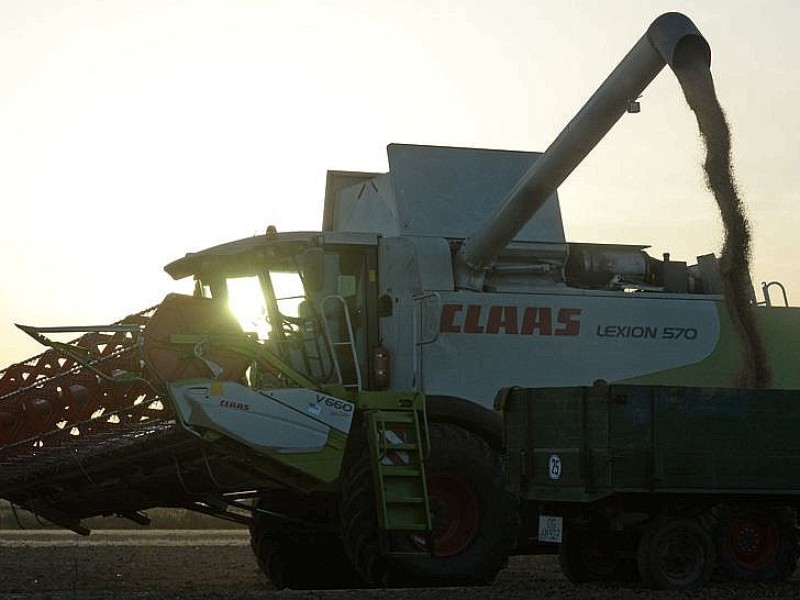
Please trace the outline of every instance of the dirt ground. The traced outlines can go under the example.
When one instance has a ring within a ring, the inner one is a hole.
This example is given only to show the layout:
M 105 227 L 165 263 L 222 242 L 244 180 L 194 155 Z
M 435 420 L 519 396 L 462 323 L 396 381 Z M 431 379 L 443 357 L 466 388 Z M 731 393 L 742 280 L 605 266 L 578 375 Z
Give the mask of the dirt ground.
M 408 599 L 421 600 L 448 599 L 471 600 L 498 598 L 521 600 L 600 598 L 619 600 L 654 598 L 661 600 L 697 598 L 800 598 L 800 577 L 782 584 L 752 585 L 714 584 L 701 591 L 680 593 L 654 592 L 634 586 L 619 587 L 592 585 L 575 586 L 561 576 L 556 557 L 513 557 L 493 587 L 401 590 L 294 591 L 273 589 L 262 575 L 251 552 L 246 531 L 145 531 L 98 531 L 85 538 L 65 531 L 0 531 L 0 598 L 14 600 L 52 599 L 102 600 L 201 599 L 267 599 L 363 600 L 370 599 L 393 600 Z

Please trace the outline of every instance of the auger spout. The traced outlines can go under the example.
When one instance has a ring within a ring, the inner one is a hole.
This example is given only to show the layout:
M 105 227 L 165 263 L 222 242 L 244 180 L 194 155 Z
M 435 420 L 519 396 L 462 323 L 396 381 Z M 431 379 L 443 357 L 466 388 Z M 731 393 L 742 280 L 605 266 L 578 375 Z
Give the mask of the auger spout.
M 673 12 L 660 15 L 547 149 L 519 180 L 506 198 L 498 207 L 462 244 L 455 258 L 455 271 L 456 283 L 459 287 L 482 290 L 486 271 L 490 269 L 495 258 L 533 216 L 549 197 L 608 132 L 667 63 L 674 69 L 687 61 L 700 60 L 710 66 L 710 47 L 692 21 L 683 14 Z

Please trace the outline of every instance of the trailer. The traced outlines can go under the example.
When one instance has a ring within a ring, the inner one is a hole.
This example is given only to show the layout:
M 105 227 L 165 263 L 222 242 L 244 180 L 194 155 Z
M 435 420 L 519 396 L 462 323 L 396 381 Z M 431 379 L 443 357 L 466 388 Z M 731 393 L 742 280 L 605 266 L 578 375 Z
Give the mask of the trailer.
M 521 499 L 525 536 L 540 543 L 558 543 L 562 572 L 574 582 L 640 578 L 645 585 L 661 589 L 699 588 L 713 577 L 751 581 L 786 580 L 795 570 L 798 556 L 797 510 L 800 505 L 800 440 L 796 434 L 800 417 L 798 391 L 598 384 L 590 387 L 506 389 L 497 398 L 505 415 L 505 480 L 509 491 Z

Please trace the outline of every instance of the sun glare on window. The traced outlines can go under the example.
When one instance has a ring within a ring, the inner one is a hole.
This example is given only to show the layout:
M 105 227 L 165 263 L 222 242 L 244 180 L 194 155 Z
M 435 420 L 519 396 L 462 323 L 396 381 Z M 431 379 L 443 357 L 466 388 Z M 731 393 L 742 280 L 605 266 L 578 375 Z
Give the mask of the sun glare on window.
M 279 310 L 282 315 L 290 317 L 298 317 L 299 313 L 299 306 L 304 299 L 304 291 L 302 281 L 298 273 L 294 272 L 270 272 L 270 277 L 275 294 Z
M 260 340 L 267 339 L 269 330 L 266 307 L 262 290 L 258 277 L 252 276 L 248 277 L 231 278 L 227 280 L 228 294 L 228 300 L 230 308 L 245 332 L 255 332 Z

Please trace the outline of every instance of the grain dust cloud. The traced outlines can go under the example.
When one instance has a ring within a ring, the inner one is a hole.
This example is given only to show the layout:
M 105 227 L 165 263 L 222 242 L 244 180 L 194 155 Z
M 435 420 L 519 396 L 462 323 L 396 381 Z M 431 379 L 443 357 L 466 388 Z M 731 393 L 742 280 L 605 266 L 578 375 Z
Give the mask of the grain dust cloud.
M 738 383 L 742 387 L 764 388 L 770 386 L 771 374 L 763 342 L 758 329 L 752 298 L 752 286 L 750 278 L 751 236 L 744 204 L 734 179 L 731 152 L 730 130 L 723 110 L 717 99 L 712 75 L 705 61 L 694 57 L 685 61 L 674 69 L 689 107 L 694 112 L 706 151 L 704 166 L 706 184 L 717 202 L 724 228 L 724 241 L 719 262 L 726 306 L 742 348 L 743 364 Z

